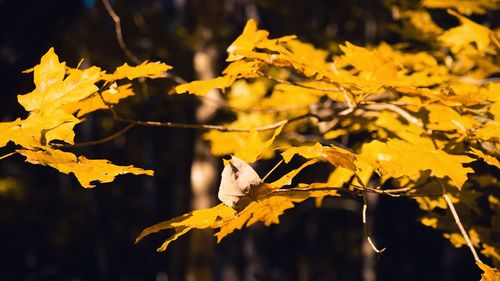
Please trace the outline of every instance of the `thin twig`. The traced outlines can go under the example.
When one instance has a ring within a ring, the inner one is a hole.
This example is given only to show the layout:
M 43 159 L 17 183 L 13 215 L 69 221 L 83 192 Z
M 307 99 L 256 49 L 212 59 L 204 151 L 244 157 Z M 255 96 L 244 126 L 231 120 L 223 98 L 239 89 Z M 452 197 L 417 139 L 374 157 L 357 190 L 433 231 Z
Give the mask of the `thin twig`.
M 290 81 L 277 78 L 267 75 L 266 78 L 268 78 L 268 79 L 282 84 L 286 84 L 295 86 L 303 88 L 308 89 L 319 91 L 330 92 L 338 92 L 341 90 L 337 87 L 333 88 L 329 88 L 319 87 L 310 86 L 297 82 Z
M 220 125 L 202 124 L 191 124 L 171 122 L 146 121 L 126 119 L 119 117 L 115 113 L 112 109 L 113 114 L 113 118 L 118 121 L 137 125 L 144 126 L 160 127 L 179 128 L 188 129 L 209 130 L 213 130 L 223 132 L 249 132 L 253 130 L 258 131 L 267 131 L 276 129 L 287 124 L 301 120 L 307 118 L 319 118 L 319 117 L 309 113 L 292 118 L 283 120 L 267 125 L 254 128 L 231 128 Z
M 377 103 L 375 104 L 371 104 L 363 105 L 363 108 L 369 110 L 377 111 L 388 110 L 396 113 L 402 117 L 409 122 L 414 124 L 423 129 L 423 125 L 422 121 L 415 117 L 410 114 L 399 106 L 392 104 L 381 103 Z
M 0 156 L 0 160 L 2 160 L 11 156 L 17 153 L 18 152 L 13 151 L 15 152 L 12 152 L 2 156 Z
M 476 263 L 480 263 L 483 264 L 476 251 L 467 233 L 464 228 L 458 215 L 452 202 L 447 194 L 443 194 L 443 198 L 444 198 L 454 218 L 455 222 L 456 223 L 470 250 L 473 256 Z
M 284 162 L 284 159 L 281 159 L 262 179 L 263 182 L 267 179 L 270 174 L 280 165 Z
M 343 87 L 341 87 L 342 93 L 345 100 L 346 98 L 346 100 L 348 107 L 347 109 L 342 111 L 337 114 L 341 116 L 346 115 L 347 115 L 353 112 L 355 109 L 357 105 L 356 104 L 353 97 L 348 94 L 347 90 Z
M 363 193 L 363 203 L 362 216 L 363 230 L 366 238 L 373 251 L 379 254 L 386 250 L 386 248 L 383 248 L 380 250 L 377 248 L 372 240 L 368 230 L 368 226 L 366 216 L 366 214 L 368 206 L 367 199 L 367 188 L 368 187 L 364 186 Z
M 113 21 L 115 26 L 115 32 L 118 43 L 120 47 L 128 59 L 135 64 L 140 64 L 141 60 L 131 52 L 129 48 L 127 47 L 123 38 L 122 30 L 121 25 L 121 19 L 116 13 L 109 2 L 109 0 L 102 0 L 102 2 L 107 12 Z
M 105 143 L 115 139 L 126 133 L 129 130 L 136 126 L 136 124 L 132 123 L 131 123 L 119 131 L 111 135 L 101 139 L 97 140 L 83 142 L 72 144 L 52 144 L 52 146 L 57 147 L 70 148 L 83 147 L 95 145 Z

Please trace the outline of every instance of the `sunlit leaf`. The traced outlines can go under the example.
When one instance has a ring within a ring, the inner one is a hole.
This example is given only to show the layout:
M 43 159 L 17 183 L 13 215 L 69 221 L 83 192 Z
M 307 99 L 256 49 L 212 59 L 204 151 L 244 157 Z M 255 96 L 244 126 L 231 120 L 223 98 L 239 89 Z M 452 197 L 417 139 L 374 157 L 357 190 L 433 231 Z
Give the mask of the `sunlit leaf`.
M 333 165 L 342 167 L 353 171 L 357 170 L 355 163 L 356 158 L 355 154 L 351 152 L 341 148 L 333 146 L 323 146 L 318 143 L 312 146 L 308 146 L 292 147 L 285 150 L 282 154 L 284 160 L 287 164 L 295 154 L 297 154 L 307 159 L 316 158 L 325 160 L 329 162 Z
M 131 173 L 131 174 L 140 175 L 142 174 L 152 176 L 154 171 L 150 170 L 145 170 L 131 166 L 118 166 L 111 163 L 110 161 L 101 159 L 88 159 L 83 156 L 78 157 L 71 153 L 58 150 L 47 147 L 43 147 L 36 150 L 17 150 L 17 152 L 26 157 L 26 161 L 33 164 L 45 165 L 50 166 L 66 174 L 73 173 L 77 178 L 81 185 L 86 188 L 94 187 L 93 182 L 109 183 L 113 181 L 116 176 Z
M 488 164 L 497 167 L 499 170 L 500 168 L 500 161 L 496 158 L 492 156 L 486 154 L 482 152 L 483 151 L 471 147 L 470 150 L 471 153 L 477 156 L 483 160 Z
M 64 79 L 65 67 L 65 63 L 60 63 L 52 47 L 42 58 L 40 64 L 34 67 L 34 78 L 36 87 L 34 91 L 24 95 L 18 95 L 18 102 L 28 111 L 35 111 L 33 110 L 45 111 L 57 108 L 70 103 L 79 101 L 86 98 L 98 90 L 98 87 L 94 84 L 99 80 L 101 72 L 99 68 L 93 67 L 83 70 L 75 69 Z
M 78 117 L 80 117 L 100 109 L 108 109 L 110 105 L 116 104 L 121 100 L 134 95 L 134 93 L 131 88 L 131 84 L 128 84 L 116 87 L 112 87 L 105 91 L 100 94 L 94 94 L 87 98 L 83 100 L 73 103 L 66 105 L 64 108 L 67 112 L 76 113 Z
M 444 45 L 449 47 L 453 53 L 457 53 L 471 43 L 475 43 L 475 47 L 477 48 L 479 54 L 482 55 L 486 52 L 492 52 L 489 47 L 491 42 L 492 42 L 491 37 L 496 35 L 488 28 L 474 22 L 452 10 L 448 10 L 448 13 L 458 18 L 461 24 L 457 27 L 448 30 L 438 37 L 439 40 L 443 42 Z
M 183 93 L 188 92 L 192 94 L 199 95 L 206 95 L 210 90 L 215 89 L 223 89 L 227 88 L 230 84 L 231 80 L 228 76 L 223 76 L 208 80 L 194 81 L 189 83 L 180 85 L 175 88 L 176 93 L 180 94 Z
M 382 174 L 388 177 L 397 178 L 408 175 L 415 175 L 429 169 L 433 176 L 444 179 L 446 177 L 450 178 L 453 184 L 460 189 L 467 179 L 467 173 L 472 173 L 473 169 L 464 167 L 463 164 L 473 161 L 473 159 L 465 155 L 453 155 L 439 149 L 434 148 L 432 145 L 426 145 L 422 143 L 411 143 L 401 140 L 395 139 L 390 139 L 386 144 L 376 140 L 364 146 L 363 149 L 368 151 L 372 160 L 380 165 L 379 169 Z
M 423 0 L 422 3 L 424 7 L 431 8 L 439 8 L 443 9 L 452 8 L 456 9 L 459 12 L 463 14 L 469 15 L 473 13 L 479 14 L 483 14 L 490 10 L 494 10 L 499 9 L 499 2 L 496 0 Z
M 130 80 L 142 77 L 147 78 L 160 78 L 165 77 L 165 72 L 173 67 L 161 62 L 143 62 L 142 64 L 135 66 L 131 66 L 126 63 L 121 66 L 117 67 L 113 74 L 106 74 L 101 77 L 107 81 L 113 81 L 122 79 L 126 78 Z
M 277 135 L 279 135 L 283 127 L 281 126 L 274 130 L 273 135 L 268 140 L 264 141 L 260 138 L 259 133 L 255 130 L 253 130 L 249 133 L 244 145 L 241 149 L 235 151 L 235 156 L 247 162 L 255 162 L 259 156 L 263 154 L 266 149 L 272 144 Z
M 496 281 L 500 280 L 500 272 L 496 269 L 491 267 L 486 264 L 482 263 L 476 263 L 481 269 L 483 271 L 481 280 L 479 281 Z

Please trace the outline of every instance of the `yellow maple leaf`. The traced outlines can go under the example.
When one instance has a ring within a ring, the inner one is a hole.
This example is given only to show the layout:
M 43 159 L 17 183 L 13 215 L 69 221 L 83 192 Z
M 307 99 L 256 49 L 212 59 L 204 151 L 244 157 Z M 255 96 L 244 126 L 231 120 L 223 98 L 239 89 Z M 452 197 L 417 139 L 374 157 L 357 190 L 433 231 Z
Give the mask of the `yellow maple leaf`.
M 441 34 L 443 31 L 432 19 L 430 14 L 424 10 L 412 10 L 403 12 L 401 17 L 408 20 L 403 23 L 403 36 L 418 40 L 427 39 L 425 40 L 431 39 L 436 36 Z
M 120 100 L 135 95 L 131 88 L 131 84 L 121 85 L 122 86 L 112 87 L 105 91 L 100 94 L 94 94 L 87 98 L 83 100 L 66 105 L 64 108 L 67 112 L 74 114 L 76 113 L 77 117 L 81 117 L 87 114 L 95 111 L 101 109 L 105 109 L 109 108 L 109 104 L 117 104 Z
M 477 156 L 483 160 L 488 164 L 497 167 L 499 170 L 500 168 L 500 161 L 496 158 L 492 156 L 486 154 L 482 152 L 483 151 L 471 147 L 470 149 L 470 153 Z
M 483 125 L 476 131 L 475 136 L 483 140 L 499 140 L 500 138 L 500 122 L 492 121 L 490 121 Z
M 470 129 L 477 123 L 471 116 L 460 114 L 454 110 L 450 107 L 438 104 L 429 104 L 424 108 L 429 111 L 429 122 L 426 127 L 433 130 L 440 130 L 444 131 L 451 130 L 457 130 L 462 133 L 466 133 Z
M 223 204 L 220 204 L 211 208 L 200 210 L 196 210 L 170 220 L 159 223 L 144 229 L 136 239 L 136 243 L 151 234 L 164 230 L 173 229 L 174 232 L 156 251 L 165 251 L 170 243 L 193 229 L 203 229 L 210 228 L 219 230 L 215 235 L 219 243 L 226 236 L 235 231 L 252 225 L 258 222 L 262 222 L 266 225 L 279 223 L 279 217 L 288 209 L 293 208 L 295 203 L 299 203 L 309 198 L 322 198 L 326 196 L 339 196 L 336 190 L 315 189 L 311 186 L 308 190 L 307 185 L 299 190 L 280 190 L 271 192 L 267 186 L 264 184 L 252 191 L 254 200 L 250 202 L 243 210 L 237 212 L 232 208 Z
M 17 118 L 16 120 L 8 122 L 0 122 L 0 147 L 4 147 L 8 142 L 12 140 L 12 135 L 18 126 L 21 122 L 21 118 Z
M 265 195 L 250 203 L 246 208 L 230 219 L 219 225 L 220 230 L 215 234 L 219 243 L 223 238 L 236 230 L 241 229 L 245 226 L 250 226 L 258 222 L 262 222 L 267 226 L 279 223 L 279 218 L 286 210 L 294 207 L 295 203 L 299 203 L 310 198 L 316 198 L 328 196 L 339 196 L 336 190 L 315 190 L 312 188 L 309 190 L 281 190 L 266 194 Z
M 494 10 L 499 9 L 499 2 L 496 0 L 423 0 L 422 3 L 424 7 L 431 8 L 439 8 L 443 9 L 452 8 L 456 9 L 459 12 L 463 14 L 469 15 L 473 13 L 479 14 L 483 14 L 490 10 Z
M 387 82 L 396 80 L 398 71 L 401 66 L 395 63 L 391 58 L 376 50 L 371 50 L 346 42 L 344 46 L 340 45 L 340 49 L 344 52 L 342 59 L 347 63 L 351 65 L 356 69 L 360 71 L 360 76 L 370 80 L 375 80 Z
M 64 105 L 81 100 L 86 98 L 98 90 L 98 87 L 94 85 L 100 78 L 101 72 L 98 67 L 93 67 L 83 70 L 75 69 L 64 79 L 65 69 L 65 63 L 60 63 L 58 57 L 52 47 L 41 59 L 40 64 L 34 67 L 34 79 L 36 87 L 32 92 L 24 95 L 18 95 L 18 102 L 28 111 L 35 111 L 33 110 L 44 111 L 59 108 Z
M 455 186 L 460 190 L 467 178 L 467 173 L 473 173 L 472 169 L 467 167 L 463 167 L 464 163 L 472 162 L 474 159 L 464 155 L 452 155 L 440 149 L 434 148 L 432 144 L 426 144 L 422 142 L 418 142 L 412 143 L 397 139 L 390 139 L 385 143 L 375 140 L 363 146 L 363 151 L 366 151 L 367 157 L 373 162 L 374 166 L 380 165 L 379 169 L 382 174 L 387 177 L 399 178 L 405 176 L 412 176 L 420 174 L 423 171 L 429 170 L 433 176 L 440 178 L 448 177 Z
M 144 229 L 136 239 L 134 243 L 137 243 L 145 237 L 151 234 L 168 229 L 175 229 L 175 233 L 162 244 L 156 251 L 165 251 L 169 244 L 185 233 L 194 228 L 200 229 L 217 227 L 220 223 L 220 221 L 226 220 L 236 215 L 236 210 L 223 204 L 220 204 L 209 209 L 197 210 L 188 213 L 170 220 L 159 223 Z
M 252 83 L 250 83 L 242 79 L 235 82 L 231 87 L 231 89 L 228 94 L 228 105 L 235 108 L 242 109 L 246 109 L 255 108 L 258 102 L 263 98 L 267 91 L 267 86 L 264 81 L 259 79 Z
M 237 51 L 245 51 L 245 50 L 249 51 L 253 50 L 257 43 L 263 40 L 267 40 L 269 32 L 264 30 L 257 30 L 257 22 L 254 18 L 247 21 L 247 22 L 241 35 L 227 48 L 228 56 L 227 61 L 233 61 L 238 60 L 242 58 L 242 56 L 233 53 Z
M 69 113 L 62 110 L 54 109 L 42 113 L 38 111 L 31 113 L 27 119 L 10 122 L 13 126 L 0 133 L 0 144 L 3 144 L 9 141 L 11 141 L 25 148 L 31 149 L 33 147 L 50 143 L 53 140 L 59 140 L 70 144 L 74 143 L 74 136 L 73 127 L 81 121 Z
M 474 22 L 452 10 L 448 10 L 448 13 L 458 18 L 461 24 L 444 32 L 443 34 L 438 37 L 438 40 L 442 41 L 444 45 L 450 48 L 453 53 L 458 53 L 468 45 L 474 43 L 479 55 L 483 55 L 488 52 L 492 52 L 489 47 L 491 42 L 499 42 L 495 37 L 496 35 L 488 28 Z
M 478 267 L 480 267 L 482 271 L 483 271 L 481 280 L 479 281 L 496 281 L 500 280 L 500 272 L 495 268 L 493 268 L 483 263 L 479 263 L 477 262 Z
M 175 87 L 175 93 L 181 94 L 186 92 L 197 95 L 206 95 L 210 90 L 215 89 L 224 89 L 231 85 L 232 82 L 235 82 L 228 76 L 222 76 L 213 79 L 207 80 L 193 81 L 189 83 L 179 85 L 179 86 Z
M 165 72 L 173 67 L 161 62 L 143 62 L 142 64 L 135 66 L 130 66 L 126 63 L 118 67 L 113 74 L 106 74 L 102 75 L 102 79 L 109 81 L 113 81 L 122 79 L 126 78 L 132 80 L 140 77 L 149 78 L 160 78 L 165 77 Z
M 73 173 L 77 178 L 81 185 L 86 188 L 95 187 L 92 183 L 96 181 L 104 183 L 112 182 L 116 176 L 129 173 L 137 175 L 143 174 L 151 176 L 153 175 L 153 170 L 145 170 L 131 166 L 120 166 L 112 164 L 110 161 L 102 159 L 88 159 L 82 156 L 78 157 L 72 153 L 66 152 L 48 147 L 40 147 L 35 150 L 27 150 L 23 149 L 17 150 L 18 153 L 26 157 L 26 161 L 33 164 L 47 165 L 56 169 L 65 174 Z
M 306 146 L 292 147 L 285 150 L 281 155 L 287 164 L 295 154 L 301 155 L 303 157 L 307 159 L 316 158 L 325 160 L 329 162 L 333 165 L 342 167 L 353 171 L 357 171 L 355 163 L 356 158 L 355 154 L 347 150 L 334 146 L 323 146 L 319 143 L 317 143 L 312 146 Z
M 242 160 L 250 163 L 256 161 L 258 157 L 262 155 L 270 145 L 274 142 L 275 138 L 279 135 L 284 125 L 283 125 L 274 130 L 273 135 L 268 140 L 264 141 L 260 138 L 259 133 L 255 130 L 251 130 L 247 137 L 243 146 L 239 149 L 234 152 L 234 155 Z
M 316 159 L 312 159 L 304 163 L 298 168 L 294 169 L 283 176 L 279 179 L 269 184 L 274 189 L 278 189 L 283 187 L 287 185 L 291 185 L 293 178 L 305 168 L 313 164 L 318 162 L 318 160 Z

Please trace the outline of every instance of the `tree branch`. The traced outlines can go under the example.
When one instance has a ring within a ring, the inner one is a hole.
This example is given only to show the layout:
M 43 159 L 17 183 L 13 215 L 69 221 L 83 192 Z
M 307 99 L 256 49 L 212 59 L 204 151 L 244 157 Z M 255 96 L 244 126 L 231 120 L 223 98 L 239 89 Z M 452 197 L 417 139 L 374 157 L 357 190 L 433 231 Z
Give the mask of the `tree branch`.
M 365 109 L 376 111 L 388 110 L 396 113 L 402 117 L 410 123 L 412 123 L 416 125 L 421 128 L 423 128 L 423 124 L 422 121 L 415 117 L 410 114 L 399 106 L 393 104 L 381 103 L 378 103 L 374 104 L 369 104 L 361 106 Z
M 131 129 L 137 125 L 132 123 L 131 123 L 119 131 L 111 135 L 104 138 L 92 141 L 89 141 L 72 144 L 61 144 L 57 143 L 55 144 L 51 144 L 51 146 L 61 148 L 73 148 L 90 146 L 105 143 L 115 139 L 119 137 L 124 134 Z
M 319 119 L 319 117 L 313 114 L 309 113 L 288 119 L 286 119 L 267 125 L 254 128 L 231 128 L 224 126 L 220 125 L 202 124 L 191 124 L 171 122 L 145 121 L 139 120 L 135 120 L 127 119 L 117 116 L 114 110 L 112 109 L 113 114 L 113 118 L 117 121 L 138 125 L 143 126 L 159 127 L 178 128 L 188 129 L 209 130 L 214 130 L 222 132 L 249 132 L 253 130 L 258 131 L 267 131 L 276 129 L 287 124 L 302 120 L 303 119 L 312 117 L 313 118 Z
M 140 64 L 141 60 L 130 51 L 126 45 L 124 40 L 123 37 L 121 25 L 121 19 L 116 13 L 109 2 L 109 0 L 102 0 L 102 2 L 107 12 L 113 21 L 115 26 L 115 32 L 118 43 L 120 47 L 128 59 L 135 64 Z
M 2 156 L 0 156 L 0 160 L 2 160 L 11 156 L 17 153 L 18 152 L 13 151 L 15 152 L 12 152 Z

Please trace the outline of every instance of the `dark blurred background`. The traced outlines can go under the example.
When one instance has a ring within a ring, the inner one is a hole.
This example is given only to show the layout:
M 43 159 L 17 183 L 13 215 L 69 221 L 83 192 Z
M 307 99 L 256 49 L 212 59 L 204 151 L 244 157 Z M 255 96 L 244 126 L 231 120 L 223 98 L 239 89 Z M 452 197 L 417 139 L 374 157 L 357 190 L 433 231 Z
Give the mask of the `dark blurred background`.
M 199 140 L 200 133 L 184 129 L 133 128 L 123 137 L 109 143 L 73 150 L 90 158 L 107 158 L 118 164 L 131 164 L 155 170 L 155 177 L 123 176 L 110 184 L 99 185 L 93 189 L 82 189 L 72 176 L 63 175 L 50 168 L 26 164 L 19 155 L 0 161 L 0 280 L 159 280 L 477 280 L 479 275 L 467 250 L 454 248 L 439 232 L 423 226 L 417 220 L 419 213 L 415 203 L 408 199 L 372 198 L 370 223 L 378 246 L 388 248 L 380 257 L 366 249 L 361 222 L 361 206 L 359 198 L 327 199 L 322 208 L 314 208 L 314 202 L 307 201 L 284 215 L 280 224 L 269 227 L 258 225 L 231 235 L 217 245 L 209 232 L 196 231 L 175 241 L 163 254 L 154 252 L 168 233 L 151 236 L 135 246 L 134 240 L 143 228 L 184 213 L 199 205 L 192 188 L 190 176 L 193 164 L 200 159 L 220 169 L 220 159 L 209 157 Z M 269 30 L 272 37 L 294 34 L 318 47 L 336 51 L 336 44 L 347 40 L 359 44 L 369 44 L 381 41 L 395 42 L 400 38 L 390 30 L 391 14 L 382 0 L 332 1 L 291 0 L 285 1 L 237 0 L 204 1 L 200 0 L 116 0 L 111 2 L 122 21 L 124 38 L 130 49 L 140 60 L 160 60 L 174 66 L 173 73 L 189 80 L 217 75 L 224 67 L 225 50 L 241 31 L 248 17 L 259 18 L 261 28 Z M 41 56 L 53 45 L 63 61 L 74 68 L 83 57 L 85 65 L 96 65 L 110 71 L 128 60 L 117 43 L 113 23 L 100 0 L 59 1 L 0 0 L 0 64 L 1 122 L 27 116 L 17 102 L 16 96 L 33 90 L 32 75 L 20 72 L 37 64 Z M 139 119 L 192 123 L 202 121 L 210 123 L 224 121 L 224 114 L 218 113 L 203 117 L 197 116 L 197 109 L 204 104 L 192 96 L 168 96 L 167 92 L 175 83 L 167 79 L 134 84 L 137 96 L 124 102 L 119 110 L 129 116 Z M 98 139 L 124 127 L 111 121 L 108 113 L 95 113 L 77 130 L 78 141 Z M 219 171 L 204 193 L 207 198 L 201 205 L 214 204 Z M 209 65 L 196 66 L 192 59 L 199 54 L 208 56 Z M 270 161 L 257 168 L 263 171 L 275 162 Z M 14 148 L 10 146 L 0 150 L 2 156 Z

